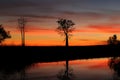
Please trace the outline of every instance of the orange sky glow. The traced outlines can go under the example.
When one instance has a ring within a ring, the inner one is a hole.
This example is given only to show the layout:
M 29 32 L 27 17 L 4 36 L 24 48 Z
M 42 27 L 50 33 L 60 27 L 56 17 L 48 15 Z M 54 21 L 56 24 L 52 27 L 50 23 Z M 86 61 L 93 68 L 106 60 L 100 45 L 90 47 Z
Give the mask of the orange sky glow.
M 81 45 L 79 46 L 94 45 L 102 45 L 106 44 L 106 42 L 109 37 L 110 36 L 114 34 L 115 33 L 119 34 L 120 33 L 120 29 L 118 28 L 110 27 L 112 28 L 104 27 L 98 28 L 95 26 L 90 26 L 86 29 L 77 29 L 73 31 L 72 35 L 69 40 L 69 45 L 72 46 L 77 46 Z M 56 30 L 55 32 L 55 29 L 28 29 L 30 30 L 26 30 L 25 35 L 25 42 L 26 46 L 64 46 L 65 44 L 65 37 L 58 34 Z M 11 34 L 12 38 L 10 39 L 6 39 L 3 44 L 8 45 L 21 45 L 21 37 L 20 32 L 19 30 L 15 30 L 13 33 L 11 30 Z M 26 27 L 28 27 L 27 25 Z
M 81 45 L 79 46 L 94 45 L 102 45 L 106 44 L 107 39 L 108 41 L 109 36 L 113 35 L 115 32 L 117 35 L 119 40 L 119 36 L 120 30 L 118 26 L 118 28 L 114 27 L 116 28 L 112 27 L 115 25 L 110 26 L 108 25 L 98 25 L 102 27 L 98 27 L 97 25 L 90 25 L 92 26 L 88 26 L 85 28 L 81 29 L 77 29 L 77 26 L 74 27 L 76 28 L 72 33 L 72 35 L 69 40 L 69 45 L 72 46 L 77 46 Z M 57 25 L 54 29 L 34 28 L 36 27 L 31 28 L 31 27 L 29 28 L 29 26 L 26 26 L 28 29 L 26 29 L 25 36 L 25 42 L 26 46 L 64 46 L 65 44 L 65 37 L 58 34 L 58 32 L 56 30 Z M 10 39 L 6 39 L 3 44 L 8 45 L 21 45 L 21 37 L 20 32 L 16 27 L 16 30 L 14 30 L 10 29 L 12 38 Z M 9 31 L 9 28 L 8 29 Z

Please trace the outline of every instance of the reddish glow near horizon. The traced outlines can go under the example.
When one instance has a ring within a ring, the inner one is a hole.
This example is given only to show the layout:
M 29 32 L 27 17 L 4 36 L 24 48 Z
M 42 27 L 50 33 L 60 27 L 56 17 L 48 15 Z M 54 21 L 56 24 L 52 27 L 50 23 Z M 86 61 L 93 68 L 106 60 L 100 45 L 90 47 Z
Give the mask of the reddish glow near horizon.
M 77 29 L 74 31 L 73 31 L 72 35 L 73 35 L 69 40 L 69 45 L 72 46 L 79 46 L 94 45 L 102 45 L 106 44 L 106 42 L 109 36 L 113 35 L 114 33 L 115 30 L 118 35 L 120 31 L 119 31 L 120 29 L 118 28 L 113 28 L 113 27 L 109 29 L 110 28 L 104 27 L 98 28 L 94 26 L 93 26 L 94 29 L 91 29 L 92 27 L 92 25 L 91 28 L 81 29 Z M 28 29 L 30 30 L 26 31 L 25 36 L 26 34 L 25 41 L 26 46 L 63 46 L 65 45 L 64 36 L 59 35 L 55 30 L 56 29 L 48 29 L 44 30 L 40 29 L 41 30 Z M 21 38 L 19 30 L 17 30 L 13 32 L 11 31 L 12 38 L 10 39 L 6 39 L 4 42 L 5 45 L 21 45 Z M 28 27 L 30 26 L 25 26 Z M 118 37 L 119 39 L 119 34 Z

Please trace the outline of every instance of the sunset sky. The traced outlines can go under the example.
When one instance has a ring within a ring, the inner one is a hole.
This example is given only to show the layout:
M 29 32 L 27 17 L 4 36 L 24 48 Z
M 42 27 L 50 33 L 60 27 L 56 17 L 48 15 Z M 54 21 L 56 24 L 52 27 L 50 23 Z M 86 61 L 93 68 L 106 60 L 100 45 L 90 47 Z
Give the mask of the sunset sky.
M 26 43 L 24 43 L 28 46 L 56 46 L 65 45 L 64 38 L 64 37 L 59 35 L 56 31 L 57 26 L 59 25 L 55 22 L 60 18 L 64 18 L 72 20 L 75 24 L 75 26 L 74 24 L 75 29 L 72 36 L 69 41 L 70 46 L 74 46 L 74 45 L 78 46 L 83 45 L 100 45 L 105 44 L 109 37 L 115 34 L 119 37 L 117 38 L 120 39 L 120 0 L 1 0 L 0 3 L 0 24 L 2 24 L 5 29 L 6 30 L 11 32 L 12 39 L 6 39 L 4 42 L 5 45 L 20 45 L 21 43 L 21 39 L 20 32 L 18 26 L 18 18 L 22 16 L 26 18 L 27 22 L 25 28 L 26 26 Z

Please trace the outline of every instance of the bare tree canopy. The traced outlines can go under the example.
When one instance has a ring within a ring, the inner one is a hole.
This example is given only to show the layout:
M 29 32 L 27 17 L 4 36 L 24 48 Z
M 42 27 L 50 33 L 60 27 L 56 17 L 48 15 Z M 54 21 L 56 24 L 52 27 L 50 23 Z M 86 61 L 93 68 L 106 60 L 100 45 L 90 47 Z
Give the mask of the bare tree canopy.
M 59 19 L 57 22 L 59 26 L 58 26 L 57 30 L 59 34 L 64 35 L 66 38 L 66 46 L 68 46 L 68 39 L 70 35 L 70 34 L 74 29 L 73 25 L 75 25 L 73 21 L 72 23 L 72 20 L 63 19 Z
M 57 29 L 59 33 L 60 32 L 62 35 L 64 32 L 65 35 L 71 33 L 74 29 L 73 25 L 75 25 L 71 20 L 63 19 L 59 19 L 57 22 L 59 25 Z
M 10 31 L 5 31 L 5 30 L 2 26 L 1 24 L 0 26 L 0 45 L 5 39 L 10 38 L 11 38 Z

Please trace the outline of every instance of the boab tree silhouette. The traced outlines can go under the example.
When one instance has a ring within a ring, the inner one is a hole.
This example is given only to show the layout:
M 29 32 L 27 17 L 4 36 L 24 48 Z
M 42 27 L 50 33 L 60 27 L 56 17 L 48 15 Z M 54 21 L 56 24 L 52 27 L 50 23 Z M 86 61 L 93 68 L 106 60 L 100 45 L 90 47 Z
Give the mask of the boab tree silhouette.
M 10 31 L 5 31 L 5 30 L 2 26 L 1 24 L 0 26 L 0 45 L 2 45 L 2 43 L 5 39 L 10 38 L 11 38 Z
M 69 40 L 69 36 L 71 35 L 71 33 L 74 29 L 73 25 L 75 25 L 73 21 L 72 23 L 72 20 L 63 19 L 59 19 L 57 22 L 59 26 L 58 27 L 57 29 L 58 33 L 65 36 L 66 43 L 66 47 L 68 47 L 69 43 L 68 38 Z

